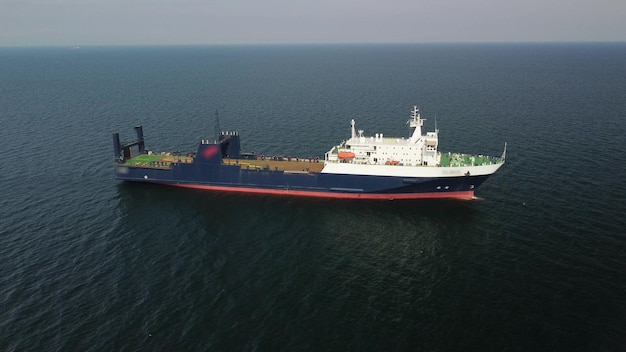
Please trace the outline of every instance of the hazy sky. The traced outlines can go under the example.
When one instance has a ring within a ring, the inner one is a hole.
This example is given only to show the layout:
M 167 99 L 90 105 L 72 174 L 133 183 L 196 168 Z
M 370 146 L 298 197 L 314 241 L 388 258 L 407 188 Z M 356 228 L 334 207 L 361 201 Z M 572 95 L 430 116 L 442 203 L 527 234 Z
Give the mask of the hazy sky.
M 535 41 L 626 41 L 626 0 L 377 0 L 114 0 L 0 0 L 0 45 L 88 45 L 270 43 L 362 43 L 449 42 Z

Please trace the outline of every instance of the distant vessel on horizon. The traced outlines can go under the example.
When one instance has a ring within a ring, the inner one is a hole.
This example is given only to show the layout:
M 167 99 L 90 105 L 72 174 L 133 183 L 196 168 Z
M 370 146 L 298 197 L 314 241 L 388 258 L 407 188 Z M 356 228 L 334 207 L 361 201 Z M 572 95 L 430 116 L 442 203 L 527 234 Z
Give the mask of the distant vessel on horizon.
M 183 155 L 176 153 L 155 153 L 145 148 L 142 126 L 135 126 L 137 141 L 121 144 L 118 132 L 113 134 L 116 178 L 125 181 L 155 183 L 179 187 L 208 190 L 330 198 L 369 199 L 405 199 L 438 198 L 475 199 L 474 192 L 486 179 L 504 165 L 506 154 L 506 143 L 501 157 L 455 153 L 443 153 L 438 151 L 438 130 L 422 134 L 423 122 L 418 109 L 415 105 L 411 112 L 409 123 L 413 130 L 410 138 L 385 137 L 380 133 L 367 137 L 362 130 L 355 130 L 355 120 L 351 120 L 351 134 L 350 138 L 333 147 L 320 159 L 257 155 L 253 153 L 242 153 L 240 149 L 240 137 L 238 132 L 221 132 L 217 141 L 202 140 L 195 154 Z M 137 154 L 132 153 L 133 147 L 137 147 Z

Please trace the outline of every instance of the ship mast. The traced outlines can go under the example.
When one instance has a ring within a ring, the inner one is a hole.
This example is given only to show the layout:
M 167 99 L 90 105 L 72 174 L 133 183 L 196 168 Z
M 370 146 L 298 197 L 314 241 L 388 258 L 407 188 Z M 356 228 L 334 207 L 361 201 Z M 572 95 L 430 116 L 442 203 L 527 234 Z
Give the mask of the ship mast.
M 351 138 L 355 138 L 356 136 L 355 125 L 355 121 L 353 118 L 351 121 Z
M 422 134 L 421 132 L 421 128 L 423 125 L 425 119 L 422 119 L 420 115 L 419 110 L 417 106 L 414 106 L 411 112 L 411 119 L 409 120 L 411 128 L 415 128 L 412 135 L 409 140 L 410 143 L 415 143 L 420 139 Z
M 216 108 L 215 113 L 215 121 L 214 130 L 216 141 L 219 140 L 221 131 L 220 127 L 218 110 Z

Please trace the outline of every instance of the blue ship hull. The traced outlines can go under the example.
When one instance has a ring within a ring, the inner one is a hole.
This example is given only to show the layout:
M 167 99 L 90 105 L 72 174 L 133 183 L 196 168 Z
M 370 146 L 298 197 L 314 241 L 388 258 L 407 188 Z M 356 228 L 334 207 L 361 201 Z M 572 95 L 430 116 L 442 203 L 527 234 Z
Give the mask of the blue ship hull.
M 469 199 L 474 197 L 474 190 L 487 179 L 486 175 L 439 178 L 413 178 L 386 176 L 350 175 L 315 173 L 301 174 L 270 170 L 247 170 L 231 165 L 201 165 L 180 163 L 174 165 L 168 170 L 120 165 L 116 165 L 116 175 L 118 179 L 126 181 L 147 182 L 190 188 L 254 193 L 283 194 L 318 197 L 344 198 L 391 199 L 440 198 L 458 198 Z

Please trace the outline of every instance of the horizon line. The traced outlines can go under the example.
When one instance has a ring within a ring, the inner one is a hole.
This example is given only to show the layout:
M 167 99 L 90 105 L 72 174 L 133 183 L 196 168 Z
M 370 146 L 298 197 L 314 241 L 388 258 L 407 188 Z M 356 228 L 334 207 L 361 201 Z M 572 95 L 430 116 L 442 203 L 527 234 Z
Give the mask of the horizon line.
M 405 42 L 274 42 L 252 43 L 153 43 L 97 44 L 27 44 L 0 44 L 0 48 L 70 48 L 79 49 L 83 47 L 176 47 L 229 46 L 314 46 L 318 45 L 339 46 L 366 45 L 460 45 L 503 44 L 615 44 L 626 43 L 626 40 L 563 40 L 559 41 L 551 40 L 529 40 L 527 41 L 443 41 Z

